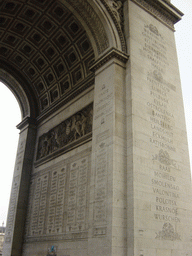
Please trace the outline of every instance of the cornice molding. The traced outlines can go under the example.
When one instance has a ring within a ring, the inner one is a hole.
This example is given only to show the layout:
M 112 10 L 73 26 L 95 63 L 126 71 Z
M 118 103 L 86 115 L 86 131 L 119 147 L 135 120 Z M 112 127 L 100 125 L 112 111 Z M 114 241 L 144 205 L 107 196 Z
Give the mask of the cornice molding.
M 166 0 L 130 0 L 140 6 L 142 8 L 153 16 L 164 24 L 172 30 L 174 31 L 174 24 L 181 20 L 183 13 L 180 11 L 173 5 L 168 1 Z
M 36 120 L 35 118 L 27 117 L 29 116 L 25 117 L 17 126 L 16 125 L 17 129 L 22 130 L 29 127 L 30 128 L 36 129 L 37 125 L 36 127 Z
M 98 69 L 113 58 L 115 58 L 119 60 L 123 63 L 126 63 L 129 57 L 128 55 L 123 52 L 120 51 L 114 48 L 112 48 L 108 51 L 101 57 L 97 60 L 95 62 L 90 68 L 91 71 L 96 71 Z

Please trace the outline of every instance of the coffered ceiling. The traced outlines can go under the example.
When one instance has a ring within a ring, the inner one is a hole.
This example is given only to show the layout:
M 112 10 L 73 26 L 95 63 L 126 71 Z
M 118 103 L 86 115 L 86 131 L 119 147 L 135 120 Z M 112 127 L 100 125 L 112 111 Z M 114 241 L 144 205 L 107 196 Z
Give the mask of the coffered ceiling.
M 89 39 L 85 30 L 77 19 L 60 1 L 52 0 L 4 0 L 0 2 L 0 63 L 1 68 L 9 69 L 10 74 L 13 71 L 21 78 L 28 82 L 26 86 L 30 86 L 34 99 L 37 103 L 38 108 L 37 113 L 41 115 L 60 103 L 64 104 L 80 93 L 88 87 L 93 84 L 94 75 L 89 70 L 89 66 L 94 60 L 94 53 Z

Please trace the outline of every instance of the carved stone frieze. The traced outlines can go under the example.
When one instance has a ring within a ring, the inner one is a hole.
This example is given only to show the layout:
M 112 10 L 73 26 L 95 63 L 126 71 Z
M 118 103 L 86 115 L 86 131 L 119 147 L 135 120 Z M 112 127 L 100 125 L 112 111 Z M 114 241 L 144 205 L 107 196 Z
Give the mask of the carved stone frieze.
M 106 2 L 110 8 L 116 18 L 116 19 L 119 24 L 121 24 L 122 18 L 123 18 L 121 14 L 121 10 L 123 6 L 123 5 L 121 1 L 113 0 L 106 0 Z
M 92 132 L 92 126 L 93 108 L 93 104 L 91 104 L 79 112 L 78 112 L 50 130 L 46 133 L 39 137 L 37 156 L 36 159 L 38 160 L 45 157 L 50 155 L 60 149 L 64 148 L 68 145 L 74 142 L 88 134 Z
M 123 6 L 123 1 L 115 0 L 101 0 L 101 1 L 111 16 L 115 24 L 121 41 L 122 51 L 126 52 L 126 44 L 124 34 L 124 23 Z

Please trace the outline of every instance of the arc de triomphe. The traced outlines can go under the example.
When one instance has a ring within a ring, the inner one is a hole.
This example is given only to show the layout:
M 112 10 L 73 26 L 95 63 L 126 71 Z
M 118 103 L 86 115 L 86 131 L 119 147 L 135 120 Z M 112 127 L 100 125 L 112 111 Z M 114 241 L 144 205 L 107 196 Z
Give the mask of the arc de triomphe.
M 18 126 L 20 135 L 13 179 L 3 256 L 45 256 L 49 255 L 66 256 L 126 256 L 192 256 L 192 240 L 191 182 L 183 104 L 174 37 L 174 24 L 180 20 L 183 14 L 168 0 L 46 0 L 5 0 L 0 2 L 0 78 L 13 92 L 20 104 L 22 115 L 22 121 Z

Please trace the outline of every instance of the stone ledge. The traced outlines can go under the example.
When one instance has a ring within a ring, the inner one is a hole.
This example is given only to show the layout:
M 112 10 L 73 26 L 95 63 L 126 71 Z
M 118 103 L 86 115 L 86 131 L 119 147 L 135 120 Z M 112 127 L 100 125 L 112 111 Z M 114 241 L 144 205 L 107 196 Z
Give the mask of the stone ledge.
M 126 63 L 129 57 L 128 55 L 123 52 L 120 51 L 114 48 L 112 48 L 108 51 L 101 57 L 97 60 L 95 62 L 90 68 L 91 71 L 94 71 L 98 69 L 106 63 L 113 58 L 115 58 L 119 60 L 124 63 Z
M 164 0 L 130 0 L 135 3 L 145 10 L 168 27 L 172 30 L 174 30 L 174 24 L 181 20 L 183 13 L 180 11 L 173 5 L 168 1 Z

